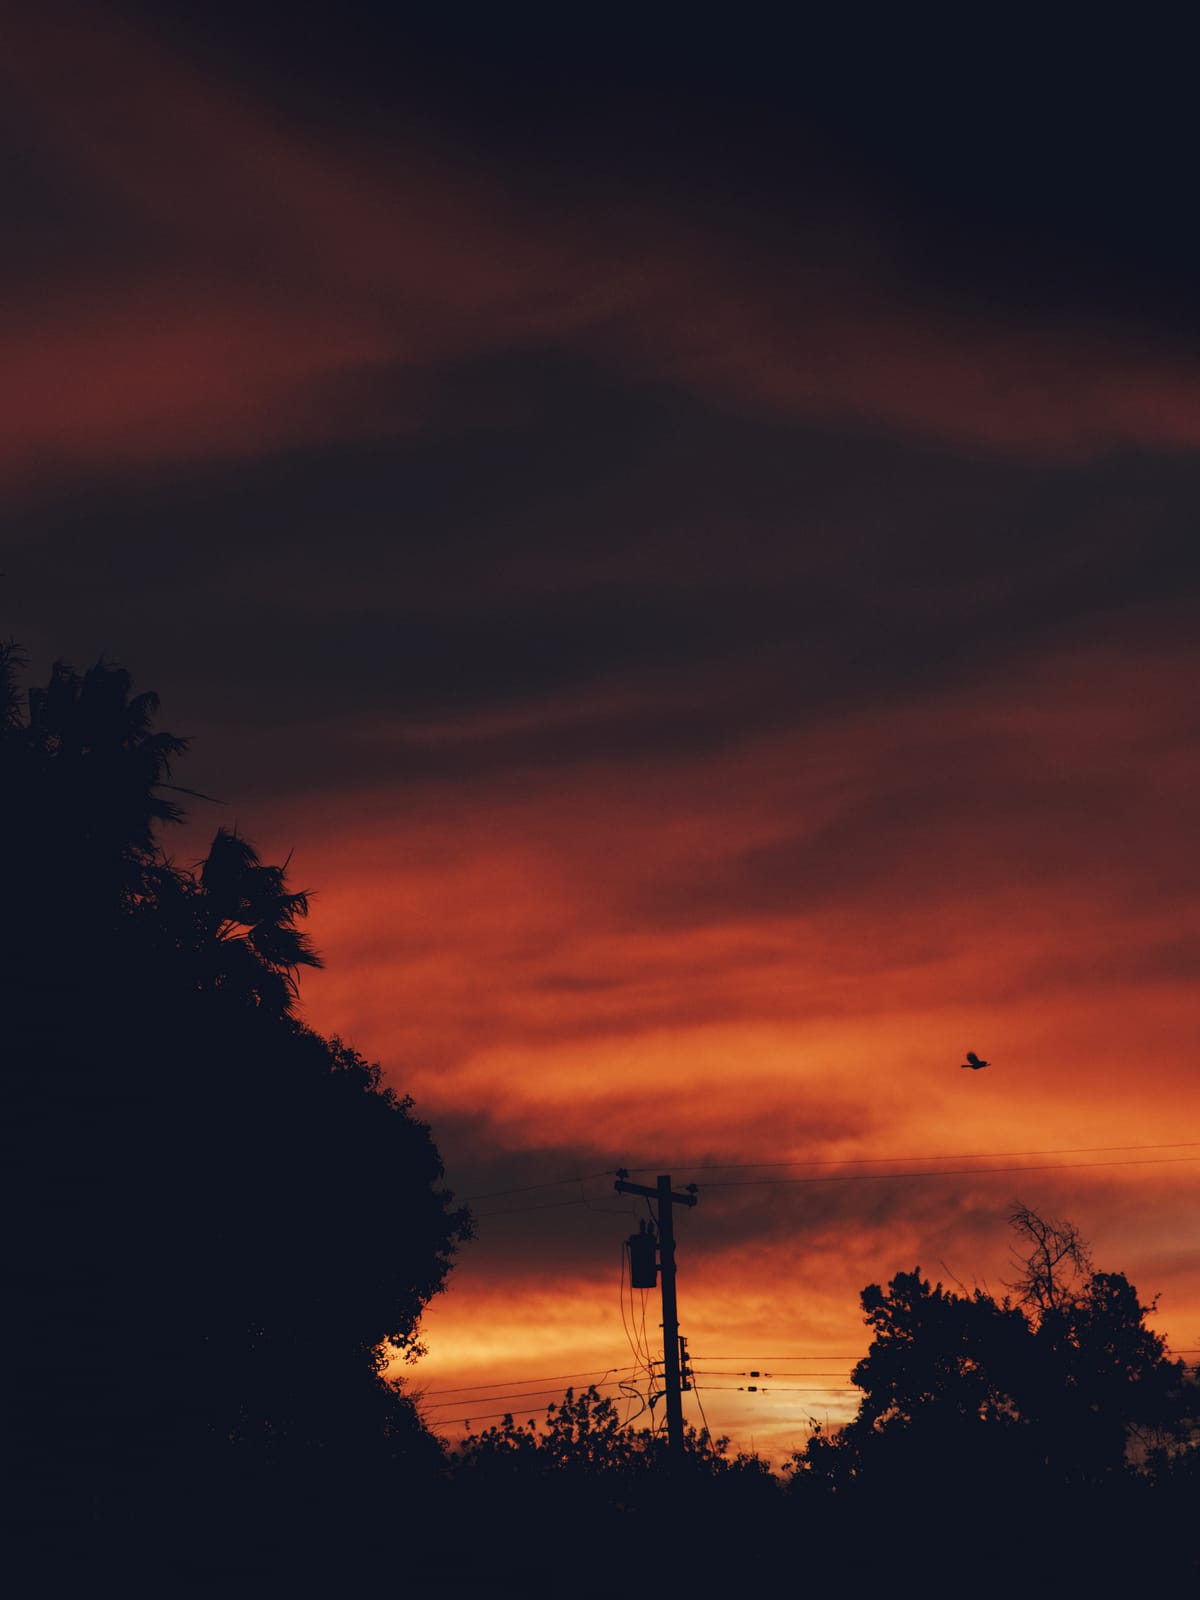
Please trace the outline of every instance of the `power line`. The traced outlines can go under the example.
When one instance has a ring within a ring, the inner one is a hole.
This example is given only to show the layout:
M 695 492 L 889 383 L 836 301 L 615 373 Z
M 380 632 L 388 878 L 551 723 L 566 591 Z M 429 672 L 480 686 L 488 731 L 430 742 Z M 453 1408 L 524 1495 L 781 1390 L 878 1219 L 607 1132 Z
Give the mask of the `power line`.
M 569 1200 L 549 1202 L 542 1204 L 509 1209 L 481 1215 L 474 1220 L 484 1221 L 499 1217 L 534 1211 L 572 1206 L 584 1205 L 588 1203 L 587 1197 L 580 1196 Z
M 693 1372 L 692 1377 L 693 1381 L 692 1388 L 700 1414 L 710 1455 L 716 1460 L 717 1453 L 711 1430 L 708 1424 L 700 1393 L 700 1385 L 695 1382 L 695 1376 Z
M 707 1393 L 721 1392 L 728 1393 L 760 1394 L 770 1396 L 781 1394 L 822 1394 L 841 1393 L 856 1394 L 861 1393 L 855 1385 L 833 1385 L 794 1387 L 777 1387 L 771 1384 L 756 1387 L 736 1386 L 704 1385 Z M 511 1409 L 503 1412 L 489 1413 L 471 1417 L 463 1417 L 463 1424 L 513 1415 Z M 694 1389 L 706 1432 L 711 1442 L 711 1436 L 698 1392 Z M 445 1417 L 432 1420 L 436 1423 L 445 1424 L 454 1421 L 455 1417 Z M 490 1399 L 503 1397 L 482 1396 L 484 1404 Z
M 530 1391 L 488 1394 L 476 1397 L 479 1403 L 483 1403 L 510 1398 L 521 1399 L 535 1398 L 541 1395 L 561 1393 L 562 1391 L 556 1388 L 543 1388 Z M 623 1379 L 614 1379 L 588 1385 L 595 1388 L 610 1387 L 619 1387 Z M 435 1402 L 431 1409 L 442 1409 L 446 1407 L 457 1406 L 458 1402 L 454 1401 Z
M 647 1402 L 635 1385 L 632 1380 L 626 1380 L 621 1384 L 622 1396 L 630 1402 L 637 1400 L 640 1408 L 631 1414 L 627 1407 L 626 1417 L 622 1420 L 621 1427 L 627 1430 L 647 1409 Z
M 475 1389 L 490 1388 L 491 1384 L 498 1381 L 503 1385 L 513 1382 L 539 1382 L 550 1383 L 579 1377 L 633 1370 L 625 1367 L 609 1365 L 601 1369 L 588 1369 L 584 1371 L 561 1375 L 534 1375 L 498 1380 L 493 1379 L 477 1384 L 444 1389 L 423 1391 L 419 1394 L 414 1394 L 414 1398 L 422 1399 L 429 1395 L 464 1393 Z
M 857 1394 L 862 1393 L 856 1386 L 842 1385 L 825 1385 L 812 1387 L 785 1387 L 779 1388 L 772 1386 L 760 1388 L 758 1392 L 771 1394 L 794 1393 L 824 1394 L 842 1392 Z
M 635 1366 L 630 1370 L 639 1377 L 644 1374 L 648 1384 L 652 1387 L 654 1376 L 645 1338 L 645 1295 L 642 1304 L 642 1338 L 638 1337 L 637 1309 L 634 1304 L 631 1272 L 628 1280 L 629 1298 L 629 1315 L 627 1319 L 625 1307 L 627 1244 L 623 1242 L 621 1248 L 621 1261 L 619 1279 L 619 1307 L 623 1328 L 632 1353 L 635 1359 Z M 631 1379 L 629 1385 L 642 1398 Z M 642 1410 L 646 1409 L 648 1402 L 642 1399 Z
M 837 1392 L 844 1392 L 858 1394 L 862 1392 L 854 1385 L 826 1385 L 798 1388 L 777 1388 L 772 1385 L 742 1386 L 730 1386 L 706 1385 L 706 1392 L 769 1393 L 804 1393 L 825 1394 Z
M 699 1387 L 693 1384 L 693 1390 L 700 1413 L 704 1430 L 704 1435 L 707 1440 L 710 1453 L 715 1457 L 716 1449 L 700 1395 Z
M 1160 1157 L 1078 1163 L 1050 1163 L 988 1168 L 939 1169 L 919 1172 L 837 1173 L 791 1178 L 771 1178 L 740 1180 L 720 1180 L 706 1184 L 705 1189 L 733 1187 L 812 1184 L 845 1181 L 876 1181 L 892 1179 L 922 1179 L 952 1176 L 976 1176 L 1052 1170 L 1079 1170 L 1103 1167 L 1200 1162 L 1200 1156 Z
M 693 1360 L 703 1361 L 708 1360 L 736 1360 L 757 1363 L 776 1361 L 788 1362 L 795 1361 L 829 1360 L 844 1361 L 858 1361 L 864 1358 L 863 1353 L 854 1354 L 827 1353 L 814 1355 L 774 1355 L 749 1357 L 744 1355 L 730 1355 L 726 1354 L 706 1357 L 694 1356 Z
M 633 1413 L 628 1405 L 621 1426 L 626 1429 L 650 1408 L 654 1379 L 652 1359 L 649 1355 L 645 1326 L 646 1306 L 646 1293 L 642 1292 L 641 1313 L 641 1329 L 639 1338 L 637 1309 L 635 1305 L 631 1269 L 628 1275 L 629 1314 L 627 1319 L 625 1307 L 625 1295 L 627 1279 L 626 1265 L 629 1253 L 628 1241 L 623 1241 L 621 1247 L 621 1260 L 619 1276 L 619 1308 L 624 1332 L 635 1359 L 634 1376 L 623 1381 L 620 1386 L 627 1401 L 638 1400 L 638 1410 Z M 645 1395 L 637 1384 L 644 1379 L 647 1386 Z
M 693 1376 L 727 1376 L 760 1377 L 765 1379 L 799 1377 L 805 1378 L 831 1376 L 844 1376 L 844 1368 L 821 1370 L 804 1372 L 768 1372 L 757 1369 L 752 1370 L 704 1369 L 694 1372 Z
M 993 1152 L 961 1152 L 908 1156 L 852 1157 L 771 1162 L 735 1163 L 700 1163 L 685 1168 L 692 1171 L 763 1170 L 804 1166 L 813 1167 L 917 1161 L 1023 1159 L 1030 1156 L 1060 1154 L 1089 1154 L 1128 1150 L 1200 1149 L 1200 1141 L 1180 1141 L 1167 1143 L 1080 1147 L 1056 1147 L 1034 1150 Z M 1187 1162 L 1200 1158 L 1181 1156 L 1079 1163 L 1053 1163 L 989 1169 L 939 1169 L 927 1172 L 867 1173 L 841 1173 L 791 1178 L 709 1181 L 705 1188 L 807 1183 L 870 1179 L 970 1175 L 977 1170 L 999 1172 L 1082 1169 L 1092 1167 Z M 598 1180 L 611 1175 L 615 1168 L 574 1178 L 555 1180 L 463 1198 L 466 1203 Z M 586 1204 L 595 1197 L 581 1196 L 484 1214 L 476 1220 Z M 658 1170 L 651 1167 L 624 1170 L 642 1172 Z
M 834 1166 L 866 1163 L 971 1159 L 999 1159 L 1058 1154 L 1089 1154 L 1127 1150 L 1150 1150 L 1200 1148 L 1200 1141 L 1179 1141 L 1168 1143 L 1132 1144 L 1092 1147 L 1054 1147 L 1034 1150 L 993 1152 L 955 1152 L 908 1156 L 887 1155 L 871 1157 L 864 1156 L 823 1159 L 804 1159 L 776 1162 L 709 1163 L 691 1164 L 681 1162 L 675 1164 L 689 1171 L 744 1170 L 804 1166 Z M 628 1171 L 646 1172 L 658 1170 L 652 1166 Z
M 463 1197 L 463 1203 L 468 1203 L 515 1194 L 525 1193 L 551 1187 L 560 1187 L 588 1181 L 612 1175 L 608 1170 L 586 1175 L 542 1182 L 508 1189 Z
M 569 1374 L 517 1376 L 511 1379 L 489 1380 L 476 1384 L 433 1390 L 413 1391 L 411 1397 L 418 1404 L 433 1396 L 467 1394 L 479 1389 L 486 1389 L 497 1380 L 503 1385 L 514 1382 L 552 1383 L 605 1374 L 643 1371 L 652 1376 L 646 1355 L 631 1342 L 631 1347 L 638 1360 L 635 1364 L 581 1370 Z M 711 1360 L 737 1360 L 753 1363 L 836 1360 L 856 1363 L 866 1358 L 866 1352 L 853 1354 L 832 1353 L 815 1355 L 798 1354 L 755 1356 L 720 1354 L 714 1357 L 690 1356 L 692 1362 Z M 1171 1357 L 1200 1353 L 1200 1347 L 1172 1347 L 1165 1352 Z M 814 1376 L 820 1374 L 810 1371 L 802 1373 L 781 1373 L 776 1376 Z M 749 1375 L 745 1373 L 717 1373 L 709 1371 L 698 1375 Z M 531 1394 L 555 1392 L 551 1390 L 534 1390 Z M 485 1401 L 497 1396 L 486 1395 L 477 1397 Z

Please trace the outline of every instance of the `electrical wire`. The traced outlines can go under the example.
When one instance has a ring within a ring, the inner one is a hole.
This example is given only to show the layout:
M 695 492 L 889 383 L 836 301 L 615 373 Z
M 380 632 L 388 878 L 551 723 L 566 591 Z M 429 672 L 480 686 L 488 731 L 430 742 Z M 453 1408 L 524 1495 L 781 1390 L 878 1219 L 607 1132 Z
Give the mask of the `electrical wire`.
M 699 1386 L 693 1382 L 692 1392 L 695 1396 L 702 1420 L 705 1438 L 707 1442 L 709 1454 L 714 1460 L 716 1456 L 716 1450 L 700 1394 Z
M 649 1400 L 637 1386 L 636 1379 L 644 1374 L 649 1388 L 653 1383 L 653 1374 L 644 1340 L 645 1298 L 643 1294 L 642 1323 L 643 1340 L 639 1343 L 631 1273 L 629 1277 L 629 1315 L 627 1319 L 625 1307 L 626 1265 L 628 1254 L 628 1243 L 623 1241 L 621 1248 L 621 1264 L 619 1282 L 619 1307 L 624 1330 L 636 1363 L 632 1370 L 635 1376 L 620 1385 L 627 1398 L 639 1400 L 639 1410 L 631 1415 L 627 1414 L 621 1426 L 626 1428 L 649 1408 Z
M 536 1398 L 541 1395 L 563 1393 L 560 1388 L 544 1388 L 528 1391 L 487 1394 L 475 1397 L 480 1404 L 509 1398 L 518 1399 Z M 590 1384 L 588 1388 L 619 1387 L 623 1379 L 612 1379 Z M 430 1409 L 443 1409 L 447 1407 L 457 1407 L 460 1402 L 454 1401 L 436 1402 Z
M 648 1348 L 631 1336 L 626 1325 L 626 1336 L 637 1360 L 628 1366 L 592 1366 L 576 1373 L 532 1373 L 526 1378 L 489 1378 L 477 1384 L 460 1384 L 452 1389 L 427 1389 L 410 1392 L 414 1402 L 423 1403 L 436 1395 L 472 1394 L 475 1389 L 491 1389 L 492 1384 L 553 1384 L 575 1378 L 590 1378 L 607 1373 L 644 1373 L 653 1380 L 653 1358 Z M 861 1362 L 866 1359 L 867 1351 L 853 1355 L 690 1355 L 689 1362 Z M 1165 1352 L 1171 1360 L 1186 1355 L 1200 1355 L 1200 1344 L 1183 1344 Z M 747 1372 L 726 1373 L 693 1370 L 693 1375 L 708 1378 L 750 1378 Z M 818 1378 L 824 1374 L 811 1370 L 804 1373 L 772 1373 L 777 1378 Z M 645 1310 L 648 1293 L 642 1293 L 642 1329 L 645 1334 Z M 533 1389 L 530 1394 L 554 1394 L 554 1390 Z
M 625 1335 L 631 1351 L 635 1359 L 634 1372 L 641 1372 L 641 1355 L 630 1328 L 625 1309 L 625 1265 L 628 1246 L 622 1241 L 621 1250 L 619 1289 L 619 1310 Z
M 621 1269 L 619 1283 L 619 1306 L 623 1327 L 635 1364 L 631 1370 L 638 1373 L 648 1370 L 645 1354 L 637 1339 L 637 1328 L 633 1303 L 631 1280 L 629 1286 L 629 1314 L 627 1318 L 625 1307 L 627 1243 L 623 1242 L 621 1248 Z
M 805 1378 L 831 1376 L 841 1377 L 845 1375 L 844 1367 L 836 1369 L 821 1369 L 805 1372 L 773 1372 L 757 1371 L 757 1376 L 763 1378 L 786 1378 L 801 1377 Z M 749 1377 L 756 1376 L 756 1372 L 744 1370 L 703 1370 L 693 1373 L 694 1376 L 736 1376 Z
M 864 1358 L 864 1353 L 848 1355 L 828 1353 L 811 1355 L 758 1356 L 750 1357 L 743 1355 L 723 1355 L 703 1357 L 697 1355 L 691 1359 L 698 1361 L 715 1360 L 734 1360 L 745 1361 L 753 1365 L 773 1361 L 819 1360 L 858 1361 Z
M 813 1387 L 770 1387 L 759 1391 L 773 1394 L 790 1393 L 824 1394 L 834 1392 L 842 1392 L 859 1394 L 863 1391 L 852 1385 L 825 1385 Z
M 466 1393 L 474 1389 L 489 1388 L 497 1381 L 503 1386 L 515 1382 L 540 1382 L 549 1383 L 597 1374 L 630 1370 L 626 1368 L 609 1365 L 602 1369 L 589 1369 L 585 1371 L 556 1375 L 535 1375 L 498 1380 L 492 1379 L 482 1383 L 443 1389 L 422 1391 L 419 1395 L 414 1394 L 414 1398 L 423 1399 L 431 1395 Z
M 639 1403 L 639 1409 L 635 1412 L 627 1413 L 621 1424 L 621 1428 L 626 1430 L 641 1417 L 647 1408 L 646 1400 L 638 1389 L 631 1383 L 627 1381 L 621 1385 L 623 1395 L 631 1404 L 636 1399 Z
M 791 1177 L 708 1181 L 705 1190 L 735 1187 L 811 1184 L 829 1182 L 948 1177 L 1159 1164 L 1184 1164 L 1200 1161 L 1200 1156 L 1158 1156 L 1087 1162 L 1053 1162 L 989 1168 L 940 1168 L 917 1172 L 842 1172 Z M 1113 1150 L 1200 1149 L 1200 1141 L 1153 1145 L 1124 1145 L 1101 1147 L 1064 1147 L 1058 1150 L 951 1154 L 926 1156 L 848 1157 L 841 1160 L 763 1163 L 700 1164 L 684 1170 L 756 1170 L 800 1166 L 831 1166 L 898 1161 L 933 1160 L 981 1160 L 1055 1153 L 1084 1154 Z M 481 1214 L 477 1221 L 550 1209 L 591 1204 L 596 1197 L 579 1196 L 568 1200 L 553 1201 Z M 562 1180 L 473 1198 L 493 1198 L 587 1179 Z M 627 1170 L 645 1172 L 657 1169 L 647 1167 Z M 600 1172 L 588 1178 L 609 1176 Z
M 791 1178 L 774 1178 L 735 1180 L 719 1180 L 705 1185 L 706 1190 L 735 1187 L 812 1184 L 846 1181 L 868 1181 L 939 1178 L 950 1176 L 978 1176 L 1052 1170 L 1080 1170 L 1092 1168 L 1158 1164 L 1191 1163 L 1200 1162 L 1200 1155 L 1181 1157 L 1157 1157 L 1122 1160 L 1075 1163 L 1050 1163 L 988 1168 L 939 1169 L 919 1172 L 837 1173 Z
M 825 1394 L 837 1392 L 861 1393 L 857 1386 L 849 1385 L 828 1385 L 800 1388 L 778 1388 L 772 1385 L 758 1385 L 753 1387 L 709 1385 L 705 1387 L 709 1393 L 716 1392 L 765 1393 L 773 1394 L 782 1393 L 798 1393 Z
M 462 1202 L 467 1204 L 483 1200 L 530 1192 L 541 1189 L 585 1182 L 612 1175 L 608 1170 L 586 1175 L 565 1178 L 561 1180 L 552 1180 L 496 1191 L 462 1197 Z
M 1200 1148 L 1200 1141 L 1179 1141 L 1170 1143 L 1128 1144 L 1093 1147 L 1055 1147 L 1023 1151 L 938 1153 L 914 1156 L 867 1156 L 823 1159 L 804 1159 L 774 1162 L 708 1163 L 675 1163 L 679 1169 L 691 1171 L 744 1170 L 804 1166 L 821 1166 L 888 1162 L 978 1159 L 1002 1159 L 1055 1154 L 1089 1154 L 1119 1151 Z M 653 1167 L 624 1169 L 631 1172 L 647 1172 L 660 1170 Z
M 649 1336 L 646 1329 L 646 1311 L 648 1299 L 648 1291 L 643 1290 L 641 1296 L 641 1344 L 645 1354 L 648 1385 L 648 1404 L 652 1414 L 655 1400 L 654 1389 L 655 1375 L 653 1368 L 656 1359 L 650 1355 Z M 657 1231 L 658 1221 L 650 1196 L 642 1196 L 652 1229 Z M 652 1433 L 661 1433 L 666 1425 L 666 1415 L 665 1410 L 652 1426 Z
M 481 1214 L 473 1219 L 476 1221 L 484 1221 L 499 1217 L 536 1211 L 589 1204 L 587 1198 L 581 1196 L 569 1200 L 555 1201 Z

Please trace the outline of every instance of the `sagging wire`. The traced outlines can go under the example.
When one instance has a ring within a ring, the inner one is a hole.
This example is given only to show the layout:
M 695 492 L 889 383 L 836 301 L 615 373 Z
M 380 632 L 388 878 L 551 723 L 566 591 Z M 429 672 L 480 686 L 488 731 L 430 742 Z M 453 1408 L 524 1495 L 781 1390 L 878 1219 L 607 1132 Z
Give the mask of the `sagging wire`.
M 545 1395 L 555 1395 L 567 1392 L 557 1386 L 532 1390 L 525 1390 L 485 1394 L 474 1397 L 480 1404 L 506 1399 L 535 1399 Z M 590 1383 L 588 1388 L 618 1387 L 625 1380 L 608 1378 Z M 429 1410 L 452 1408 L 459 1408 L 461 1401 L 436 1401 L 426 1408 Z M 608 1368 L 606 1372 L 623 1369 Z
M 695 1396 L 703 1424 L 704 1434 L 707 1444 L 710 1457 L 714 1462 L 717 1458 L 717 1450 L 710 1430 L 700 1394 L 700 1387 L 695 1381 L 695 1377 L 693 1373 L 692 1386 L 692 1391 Z
M 635 1397 L 639 1402 L 638 1412 L 627 1414 L 621 1425 L 626 1429 L 649 1408 L 649 1401 L 637 1385 L 637 1378 L 644 1374 L 649 1386 L 653 1384 L 653 1374 L 644 1343 L 639 1341 L 631 1277 L 629 1283 L 629 1313 L 627 1318 L 625 1304 L 627 1243 L 623 1241 L 621 1247 L 621 1261 L 619 1285 L 619 1306 L 623 1328 L 635 1362 L 633 1370 L 635 1377 L 621 1381 L 620 1388 L 631 1403 Z M 642 1322 L 643 1340 L 645 1313 L 643 1296 Z
M 533 1375 L 523 1378 L 492 1380 L 475 1384 L 442 1389 L 414 1391 L 412 1398 L 421 1401 L 437 1395 L 448 1394 L 461 1394 L 483 1389 L 492 1389 L 497 1382 L 504 1388 L 511 1384 L 535 1382 L 552 1383 L 583 1377 L 604 1376 L 613 1371 L 623 1371 L 628 1369 L 611 1366 L 601 1369 L 589 1369 L 568 1374 L 546 1375 Z

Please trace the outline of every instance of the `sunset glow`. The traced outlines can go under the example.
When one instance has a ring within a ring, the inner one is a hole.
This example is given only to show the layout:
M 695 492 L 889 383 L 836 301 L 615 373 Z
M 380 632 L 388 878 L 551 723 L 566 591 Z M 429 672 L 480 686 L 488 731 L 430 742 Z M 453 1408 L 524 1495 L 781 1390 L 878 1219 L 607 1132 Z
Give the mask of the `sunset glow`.
M 1063 210 L 996 206 L 995 236 L 913 182 L 779 102 L 777 131 L 747 87 L 721 139 L 705 133 L 706 93 L 685 75 L 639 100 L 595 91 L 532 137 L 511 93 L 489 127 L 434 46 L 386 93 L 355 54 L 336 93 L 313 40 L 279 66 L 233 23 L 183 30 L 133 4 L 87 21 L 75 8 L 12 8 L 0 70 L 21 249 L 7 259 L 0 327 L 0 496 L 5 501 L 4 624 L 43 679 L 51 661 L 117 660 L 162 697 L 162 725 L 189 737 L 187 823 L 163 842 L 179 862 L 198 860 L 218 824 L 238 829 L 314 897 L 307 925 L 326 965 L 302 976 L 300 1015 L 366 1054 L 432 1128 L 450 1188 L 472 1206 L 477 1232 L 423 1320 L 424 1355 L 396 1368 L 445 1437 L 597 1382 L 631 1419 L 648 1397 L 643 1356 L 662 1357 L 659 1300 L 623 1282 L 622 1243 L 648 1208 L 612 1190 L 617 1169 L 699 1186 L 699 1204 L 677 1219 L 680 1317 L 710 1430 L 782 1463 L 810 1429 L 854 1414 L 849 1374 L 867 1346 L 858 1293 L 904 1269 L 1000 1295 L 1012 1275 L 1012 1203 L 1078 1224 L 1099 1267 L 1127 1272 L 1173 1351 L 1200 1360 L 1200 1073 L 1196 555 L 1200 382 L 1195 331 L 1171 325 L 1152 262 L 1106 254 Z

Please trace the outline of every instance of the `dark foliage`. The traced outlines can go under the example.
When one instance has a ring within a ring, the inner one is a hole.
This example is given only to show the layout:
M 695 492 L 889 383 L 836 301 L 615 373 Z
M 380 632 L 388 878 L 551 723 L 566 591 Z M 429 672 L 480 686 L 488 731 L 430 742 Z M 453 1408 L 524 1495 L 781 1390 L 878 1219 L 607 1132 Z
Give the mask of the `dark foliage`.
M 179 812 L 159 791 L 186 742 L 153 731 L 154 697 L 131 694 L 128 675 L 101 662 L 82 677 L 59 665 L 22 716 L 9 649 L 0 730 L 2 947 L 0 1033 L 8 1236 L 3 1403 L 13 1545 L 46 1571 L 115 1572 L 163 1592 L 196 1579 L 280 1571 L 281 1550 L 312 1567 L 358 1531 L 360 1549 L 377 1536 L 384 1496 L 398 1471 L 432 1481 L 440 1455 L 406 1398 L 383 1379 L 383 1351 L 413 1347 L 422 1308 L 440 1287 L 469 1221 L 445 1190 L 431 1132 L 352 1049 L 308 1031 L 291 1014 L 296 967 L 318 960 L 298 926 L 308 900 L 239 838 L 220 829 L 198 874 L 170 867 L 153 832 Z
M 567 1591 L 591 1596 L 666 1570 L 685 1591 L 718 1594 L 745 1583 L 747 1533 L 763 1549 L 782 1535 L 783 1489 L 760 1456 L 730 1452 L 727 1439 L 712 1440 L 687 1427 L 682 1460 L 671 1462 L 662 1431 L 622 1428 L 615 1403 L 592 1388 L 548 1407 L 542 1425 L 505 1416 L 501 1425 L 467 1437 L 450 1458 L 455 1512 L 481 1542 L 474 1557 L 461 1561 L 458 1573 L 481 1588 L 507 1565 L 497 1552 L 520 1549 L 529 1592 L 549 1595 Z
M 1021 1302 L 999 1301 L 981 1290 L 959 1295 L 921 1277 L 919 1268 L 863 1290 L 862 1306 L 874 1339 L 851 1378 L 864 1391 L 857 1418 L 831 1437 L 818 1429 L 793 1462 L 793 1490 L 807 1506 L 821 1506 L 831 1528 L 870 1526 L 879 1537 L 895 1536 L 935 1512 L 944 1554 L 968 1561 L 1003 1529 L 1038 1528 L 1038 1583 L 1133 1582 L 1151 1553 L 1156 1573 L 1195 1577 L 1195 1547 L 1178 1516 L 1180 1485 L 1194 1478 L 1196 1385 L 1144 1322 L 1148 1309 L 1122 1274 L 1092 1271 L 1078 1234 L 1069 1224 L 1048 1223 L 1022 1207 L 1010 1218 L 1030 1247 L 1019 1282 Z M 985 1581 L 986 1593 L 1000 1593 L 1014 1582 L 1015 1569 L 1002 1569 Z

